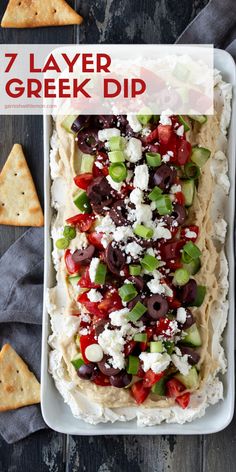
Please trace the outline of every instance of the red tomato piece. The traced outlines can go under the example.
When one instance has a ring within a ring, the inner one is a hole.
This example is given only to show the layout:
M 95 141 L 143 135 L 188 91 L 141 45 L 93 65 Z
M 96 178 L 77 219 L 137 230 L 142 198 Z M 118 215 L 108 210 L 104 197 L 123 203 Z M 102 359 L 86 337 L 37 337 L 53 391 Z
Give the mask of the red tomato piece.
M 158 127 L 158 133 L 159 141 L 161 145 L 167 145 L 169 142 L 173 133 L 172 126 L 173 125 L 165 125 L 159 124 Z
M 162 378 L 164 374 L 163 372 L 157 373 L 153 372 L 150 368 L 145 374 L 145 375 L 143 383 L 145 387 L 149 388 L 151 387 Z
M 175 195 L 175 199 L 177 203 L 181 205 L 185 205 L 185 198 L 183 193 L 181 192 L 177 192 Z
M 157 141 L 159 137 L 158 131 L 158 127 L 154 129 L 146 138 L 146 143 L 148 144 L 154 142 L 152 141 Z
M 69 274 L 73 274 L 78 273 L 81 267 L 79 263 L 73 261 L 71 250 L 67 249 L 64 256 L 66 268 Z
M 176 402 L 182 407 L 180 408 L 186 409 L 189 404 L 190 400 L 190 392 L 186 392 L 185 394 L 181 395 L 180 396 L 176 398 Z
M 163 244 L 160 249 L 161 251 L 161 257 L 165 262 L 169 260 L 174 260 L 179 258 L 180 256 L 180 251 L 184 245 L 186 241 L 180 240 L 179 241 L 175 241 L 168 243 Z
M 185 240 L 186 242 L 190 241 L 194 242 L 196 241 L 199 234 L 199 227 L 195 225 L 188 225 L 190 226 L 181 229 L 181 239 Z M 190 238 L 186 236 L 186 232 L 192 232 L 196 234 L 196 236 L 191 236 Z
M 87 238 L 90 244 L 91 244 L 97 248 L 97 249 L 102 250 L 104 249 L 103 244 L 102 246 L 101 240 L 103 236 L 103 233 L 92 232 L 87 234 Z
M 117 289 L 113 288 L 112 288 L 105 293 L 102 301 L 98 303 L 98 308 L 108 314 L 114 311 L 122 309 L 123 305 Z
M 94 177 L 96 178 L 97 177 L 103 175 L 107 176 L 109 173 L 108 169 L 109 165 L 109 159 L 106 153 L 102 152 L 99 152 L 94 163 L 92 172 Z
M 81 295 L 80 294 L 77 300 L 80 303 L 85 307 L 88 312 L 89 313 L 95 316 L 97 316 L 98 319 L 101 319 L 106 318 L 107 314 L 101 311 L 98 307 L 98 302 L 92 302 L 88 299 L 87 294 L 86 292 Z
M 111 386 L 109 377 L 105 375 L 101 372 L 98 371 L 94 376 L 92 379 L 92 380 L 96 385 L 103 386 Z
M 77 175 L 74 179 L 75 184 L 81 189 L 86 190 L 93 179 L 93 174 L 91 173 L 82 173 L 84 174 Z
M 79 226 L 78 227 L 81 232 L 85 232 L 89 230 L 91 227 L 94 221 L 94 217 L 93 215 L 84 213 L 85 214 L 79 214 L 67 219 L 66 222 L 71 225 L 75 226 Z
M 177 260 L 170 260 L 166 261 L 165 269 L 166 267 L 172 270 L 173 271 L 174 271 L 182 267 L 182 264 L 180 259 L 175 259 Z
M 185 165 L 188 161 L 191 153 L 192 147 L 190 143 L 186 140 L 185 139 L 181 139 L 180 144 L 178 148 L 177 155 L 177 161 L 178 165 Z
M 148 396 L 150 392 L 150 388 L 145 387 L 143 381 L 139 381 L 137 382 L 131 386 L 131 393 L 135 400 L 137 404 L 142 404 Z
M 185 389 L 185 387 L 181 382 L 174 378 L 173 378 L 166 382 L 166 394 L 167 396 L 175 399 L 180 396 L 180 395 Z
M 159 335 L 163 335 L 167 338 L 171 338 L 172 336 L 172 330 L 170 326 L 170 324 L 172 320 L 170 320 L 167 318 L 163 317 L 158 320 L 156 324 L 156 334 Z M 170 330 L 170 334 L 169 332 Z M 168 335 L 167 333 L 168 331 Z
M 127 357 L 132 353 L 135 348 L 137 344 L 137 342 L 133 340 L 129 341 L 129 342 L 125 344 L 124 349 L 124 353 L 125 357 Z
M 81 335 L 80 338 L 80 349 L 83 359 L 85 363 L 89 363 L 90 361 L 86 358 L 85 353 L 86 347 L 92 344 L 96 344 L 97 342 L 94 337 L 94 333 L 91 333 L 87 335 Z
M 89 267 L 86 267 L 86 268 L 83 274 L 78 283 L 78 285 L 82 288 L 89 288 L 87 289 L 93 288 L 97 288 L 100 286 L 91 281 L 89 274 Z

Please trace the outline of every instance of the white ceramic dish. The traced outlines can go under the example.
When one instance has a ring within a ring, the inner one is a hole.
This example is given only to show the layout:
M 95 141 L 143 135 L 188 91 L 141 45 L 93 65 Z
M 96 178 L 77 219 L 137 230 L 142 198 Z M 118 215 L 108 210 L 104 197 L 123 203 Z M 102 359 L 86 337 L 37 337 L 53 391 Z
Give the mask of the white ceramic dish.
M 227 328 L 224 333 L 224 339 L 223 343 L 228 361 L 228 369 L 223 379 L 224 387 L 224 400 L 213 406 L 208 407 L 203 417 L 185 425 L 173 424 L 164 424 L 148 427 L 138 427 L 135 420 L 124 423 L 120 422 L 101 424 L 94 426 L 75 418 L 72 414 L 69 406 L 65 404 L 62 397 L 56 388 L 53 380 L 48 371 L 48 355 L 49 347 L 47 342 L 50 331 L 50 323 L 45 304 L 46 290 L 55 284 L 55 274 L 51 256 L 50 224 L 52 213 L 50 198 L 50 185 L 49 158 L 51 127 L 51 116 L 44 116 L 44 181 L 45 203 L 45 254 L 44 281 L 44 300 L 42 346 L 41 385 L 41 401 L 43 417 L 48 426 L 59 432 L 76 435 L 104 435 L 143 434 L 147 435 L 166 434 L 205 434 L 217 432 L 225 428 L 232 420 L 234 409 L 234 217 L 235 195 L 235 157 L 236 141 L 235 137 L 236 121 L 236 71 L 235 64 L 231 56 L 224 51 L 217 49 L 214 53 L 214 59 L 215 67 L 221 71 L 224 80 L 232 84 L 234 88 L 233 92 L 232 115 L 229 131 L 228 142 L 229 175 L 231 183 L 230 195 L 225 210 L 225 218 L 228 222 L 228 235 L 226 245 L 227 256 L 229 263 L 229 278 L 230 282 L 229 297 L 230 305 Z

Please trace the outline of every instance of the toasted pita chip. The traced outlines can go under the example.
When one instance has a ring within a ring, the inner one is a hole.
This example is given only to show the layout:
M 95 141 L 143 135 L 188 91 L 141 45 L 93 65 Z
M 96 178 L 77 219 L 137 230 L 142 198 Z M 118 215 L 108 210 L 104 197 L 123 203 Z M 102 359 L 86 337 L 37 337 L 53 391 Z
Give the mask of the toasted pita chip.
M 33 404 L 40 403 L 40 385 L 35 376 L 28 368 L 26 364 L 10 345 L 6 343 L 3 347 L 0 353 L 0 411 L 5 411 L 14 409 Z
M 78 14 L 67 4 L 65 0 L 10 0 L 4 15 L 0 26 L 8 28 L 32 28 L 46 26 L 57 26 L 64 25 L 81 24 L 83 18 Z
M 42 211 L 33 180 L 25 159 L 21 145 L 15 144 L 4 166 L 0 175 L 0 224 L 19 226 L 42 226 L 44 221 Z

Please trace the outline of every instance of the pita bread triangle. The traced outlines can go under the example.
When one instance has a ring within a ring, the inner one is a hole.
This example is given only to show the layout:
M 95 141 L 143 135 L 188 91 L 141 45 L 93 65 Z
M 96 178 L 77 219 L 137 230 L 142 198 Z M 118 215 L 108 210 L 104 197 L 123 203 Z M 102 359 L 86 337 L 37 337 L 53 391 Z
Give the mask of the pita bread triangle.
M 43 226 L 44 220 L 42 211 L 33 180 L 26 161 L 21 145 L 15 144 L 0 174 L 0 224 L 19 226 Z
M 8 6 L 2 19 L 1 26 L 8 28 L 30 28 L 46 26 L 56 26 L 65 25 L 80 24 L 84 19 L 70 7 L 65 0 L 9 0 Z
M 35 376 L 28 368 L 28 367 L 25 363 L 12 347 L 8 344 L 5 344 L 0 353 L 0 412 L 14 409 L 33 404 L 40 403 L 40 385 Z

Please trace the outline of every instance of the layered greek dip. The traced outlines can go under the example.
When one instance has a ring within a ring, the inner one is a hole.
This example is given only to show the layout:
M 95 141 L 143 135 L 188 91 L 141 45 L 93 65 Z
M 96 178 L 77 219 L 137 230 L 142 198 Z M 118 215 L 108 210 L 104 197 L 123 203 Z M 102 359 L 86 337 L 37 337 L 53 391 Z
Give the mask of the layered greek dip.
M 52 226 L 53 256 L 57 282 L 56 286 L 49 290 L 48 309 L 51 316 L 52 332 L 50 339 L 50 369 L 59 390 L 75 416 L 92 423 L 138 418 L 139 425 L 154 425 L 162 421 L 182 423 L 203 415 L 207 406 L 223 398 L 223 386 L 217 374 L 226 368 L 224 353 L 220 343 L 227 316 L 228 267 L 223 248 L 227 226 L 222 216 L 229 185 L 227 174 L 226 137 L 230 116 L 231 86 L 222 81 L 220 74 L 215 75 L 215 115 L 208 117 L 200 115 L 180 116 L 167 111 L 158 116 L 150 114 L 97 116 L 85 115 L 56 117 L 51 144 L 52 205 L 55 210 Z

